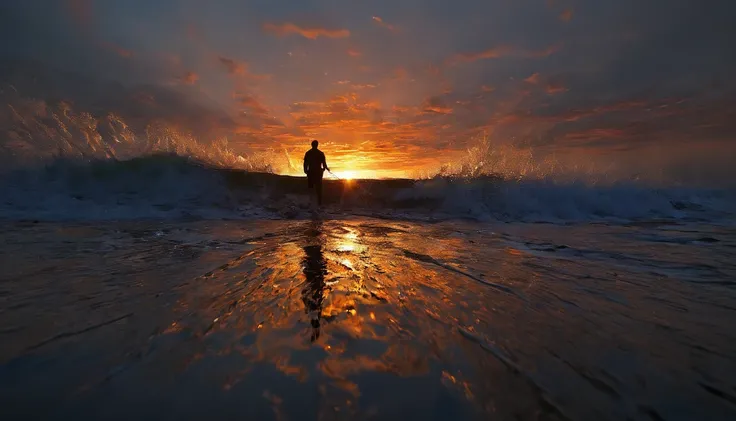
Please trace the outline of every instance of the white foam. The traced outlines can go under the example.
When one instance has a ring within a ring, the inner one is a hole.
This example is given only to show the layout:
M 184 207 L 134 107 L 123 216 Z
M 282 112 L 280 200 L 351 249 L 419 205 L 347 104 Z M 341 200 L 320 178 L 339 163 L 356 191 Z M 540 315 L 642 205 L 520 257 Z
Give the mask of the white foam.
M 609 185 L 592 185 L 581 182 L 562 183 L 547 179 L 512 181 L 486 178 L 456 180 L 438 179 L 419 182 L 411 189 L 407 189 L 397 194 L 397 200 L 419 199 L 431 199 L 441 201 L 440 211 L 451 215 L 473 217 L 479 219 L 495 219 L 517 221 L 547 222 L 613 220 L 678 219 L 689 218 L 706 220 L 731 218 L 736 212 L 736 192 L 728 190 L 685 188 L 653 188 L 632 183 L 621 183 Z

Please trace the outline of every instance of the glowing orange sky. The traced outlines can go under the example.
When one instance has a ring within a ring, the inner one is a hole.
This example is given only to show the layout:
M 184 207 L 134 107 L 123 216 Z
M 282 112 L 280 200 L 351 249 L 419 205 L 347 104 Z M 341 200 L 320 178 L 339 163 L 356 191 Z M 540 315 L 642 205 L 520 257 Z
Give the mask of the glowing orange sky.
M 734 150 L 736 88 L 733 77 L 736 62 L 724 35 L 736 31 L 727 16 L 736 8 L 731 2 L 717 0 L 706 10 L 684 0 L 589 2 L 570 0 L 460 0 L 456 2 L 427 2 L 423 0 L 356 2 L 318 0 L 265 2 L 230 0 L 206 3 L 192 0 L 111 2 L 96 0 L 38 0 L 34 5 L 17 3 L 6 7 L 3 30 L 9 40 L 1 51 L 16 54 L 26 53 L 58 66 L 137 86 L 125 100 L 107 102 L 113 112 L 136 119 L 162 119 L 190 130 L 205 140 L 227 136 L 231 145 L 243 154 L 268 151 L 283 161 L 284 173 L 297 173 L 311 139 L 319 139 L 331 167 L 338 173 L 350 171 L 357 176 L 397 177 L 411 175 L 457 160 L 479 135 L 486 134 L 498 141 L 548 154 L 611 160 L 622 153 L 672 141 L 682 145 L 704 141 L 730 151 Z M 196 112 L 148 87 L 170 89 L 201 105 Z

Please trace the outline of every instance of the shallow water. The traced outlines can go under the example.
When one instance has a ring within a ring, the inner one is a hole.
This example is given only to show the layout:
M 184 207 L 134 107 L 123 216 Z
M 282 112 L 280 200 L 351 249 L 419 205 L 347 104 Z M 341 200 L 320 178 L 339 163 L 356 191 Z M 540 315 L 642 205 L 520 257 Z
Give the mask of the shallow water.
M 351 218 L 320 221 L 252 221 L 40 223 L 3 222 L 0 226 L 0 419 L 373 419 L 563 419 L 736 420 L 736 228 L 690 224 L 570 225 L 439 222 L 430 224 Z

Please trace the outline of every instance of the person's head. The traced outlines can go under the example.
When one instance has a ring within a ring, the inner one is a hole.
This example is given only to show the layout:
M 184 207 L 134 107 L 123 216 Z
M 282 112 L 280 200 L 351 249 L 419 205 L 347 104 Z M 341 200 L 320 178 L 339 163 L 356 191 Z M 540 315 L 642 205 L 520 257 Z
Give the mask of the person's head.
M 311 143 L 312 148 L 317 149 L 318 147 L 319 142 L 317 140 L 313 140 Z

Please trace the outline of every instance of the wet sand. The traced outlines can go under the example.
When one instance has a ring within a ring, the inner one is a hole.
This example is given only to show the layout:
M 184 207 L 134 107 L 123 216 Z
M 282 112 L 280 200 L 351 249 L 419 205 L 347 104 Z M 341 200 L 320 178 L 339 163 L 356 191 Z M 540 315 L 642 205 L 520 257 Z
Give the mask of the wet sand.
M 725 227 L 651 224 L 638 226 L 444 223 L 424 224 L 355 218 L 346 220 L 318 221 L 42 223 L 3 222 L 0 226 L 0 419 L 199 419 L 308 420 L 467 419 L 736 420 L 736 231 Z

